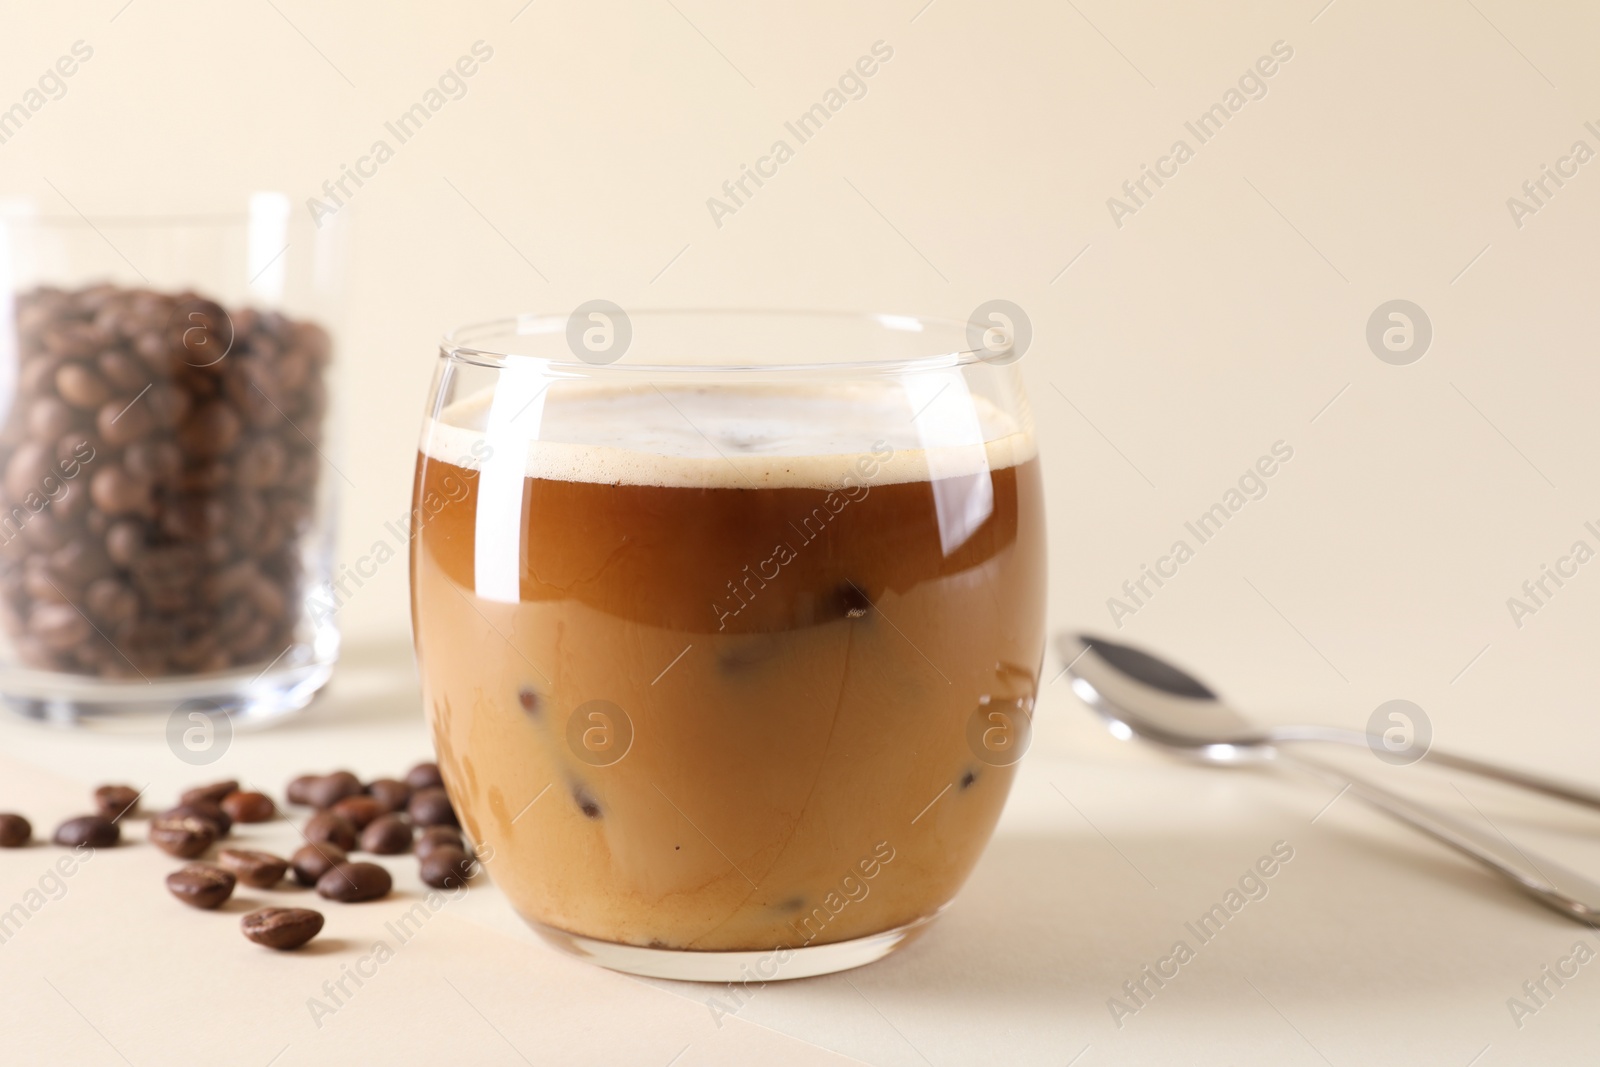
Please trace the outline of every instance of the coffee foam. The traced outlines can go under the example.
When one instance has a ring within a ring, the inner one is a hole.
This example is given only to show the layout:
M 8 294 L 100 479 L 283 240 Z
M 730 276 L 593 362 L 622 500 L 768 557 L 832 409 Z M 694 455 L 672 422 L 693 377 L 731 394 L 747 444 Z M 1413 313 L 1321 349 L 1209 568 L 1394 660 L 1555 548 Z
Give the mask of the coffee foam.
M 895 379 L 800 385 L 628 385 L 594 381 L 519 380 L 507 370 L 495 388 L 460 399 L 424 425 L 421 448 L 428 457 L 468 468 L 497 467 L 520 454 L 524 476 L 551 480 L 674 487 L 811 487 L 832 489 L 851 484 L 884 484 L 963 476 L 1018 465 L 1037 454 L 1032 431 L 985 398 L 969 392 L 960 371 L 935 371 Z

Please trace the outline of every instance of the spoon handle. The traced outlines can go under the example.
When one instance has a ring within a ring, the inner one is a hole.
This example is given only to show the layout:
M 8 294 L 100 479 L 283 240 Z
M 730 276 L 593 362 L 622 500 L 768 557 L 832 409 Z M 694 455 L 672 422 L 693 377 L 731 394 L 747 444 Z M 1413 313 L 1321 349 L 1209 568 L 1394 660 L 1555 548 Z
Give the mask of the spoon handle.
M 1497 831 L 1490 834 L 1431 807 L 1302 754 L 1279 749 L 1279 758 L 1302 768 L 1335 785 L 1343 786 L 1356 798 L 1494 870 L 1541 903 L 1573 919 L 1592 926 L 1600 922 L 1600 885 L 1512 842 Z
M 1431 761 L 1446 766 L 1476 774 L 1480 776 L 1516 785 L 1575 803 L 1600 809 L 1600 793 L 1544 776 L 1518 770 L 1443 751 L 1430 751 L 1424 758 L 1423 762 Z
M 1600 809 L 1600 793 L 1582 786 L 1547 776 L 1517 769 L 1430 747 L 1420 761 L 1464 771 L 1588 807 Z M 1272 733 L 1273 744 L 1295 743 L 1311 741 L 1332 742 L 1358 747 L 1370 747 L 1372 740 L 1367 733 L 1360 731 L 1320 727 L 1282 728 Z

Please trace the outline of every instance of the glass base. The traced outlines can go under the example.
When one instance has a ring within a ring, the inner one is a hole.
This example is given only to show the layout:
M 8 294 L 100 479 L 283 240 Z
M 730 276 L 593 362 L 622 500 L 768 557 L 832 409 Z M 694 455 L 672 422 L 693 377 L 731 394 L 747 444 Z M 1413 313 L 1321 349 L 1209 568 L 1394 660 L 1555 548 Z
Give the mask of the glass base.
M 781 948 L 747 951 L 697 951 L 650 948 L 592 939 L 534 922 L 529 924 L 547 941 L 562 951 L 609 969 L 654 978 L 717 983 L 762 983 L 818 976 L 848 970 L 876 962 L 918 937 L 938 915 L 934 914 L 901 927 L 851 940 L 795 949 Z
M 246 729 L 271 723 L 304 708 L 330 679 L 335 661 L 330 658 L 307 663 L 194 676 L 117 683 L 57 673 L 26 670 L 9 671 L 0 688 L 0 706 L 23 718 L 53 726 L 83 727 L 116 732 L 148 733 L 187 728 L 198 714 L 210 719 L 226 718 L 230 728 Z

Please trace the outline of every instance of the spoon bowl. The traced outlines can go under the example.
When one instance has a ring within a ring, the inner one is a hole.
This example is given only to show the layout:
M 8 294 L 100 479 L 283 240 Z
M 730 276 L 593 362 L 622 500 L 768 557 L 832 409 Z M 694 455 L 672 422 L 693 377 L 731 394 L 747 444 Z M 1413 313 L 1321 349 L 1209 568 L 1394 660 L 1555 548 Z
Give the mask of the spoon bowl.
M 1180 754 L 1211 762 L 1238 763 L 1271 759 L 1275 754 L 1268 735 L 1220 700 L 1207 686 L 1181 669 L 1140 650 L 1088 635 L 1061 635 L 1058 649 L 1067 663 L 1073 692 L 1104 721 L 1112 734 L 1124 740 L 1137 736 Z

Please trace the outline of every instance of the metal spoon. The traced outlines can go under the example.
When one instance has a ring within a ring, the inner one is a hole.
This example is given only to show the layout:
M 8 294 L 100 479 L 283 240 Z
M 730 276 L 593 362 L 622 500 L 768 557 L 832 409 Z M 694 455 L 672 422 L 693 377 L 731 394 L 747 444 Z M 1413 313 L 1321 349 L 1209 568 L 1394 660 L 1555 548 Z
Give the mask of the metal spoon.
M 1442 812 L 1297 751 L 1299 742 L 1319 741 L 1368 745 L 1366 733 L 1317 727 L 1258 728 L 1222 702 L 1207 686 L 1178 668 L 1143 651 L 1087 635 L 1062 635 L 1058 642 L 1076 695 L 1101 717 L 1116 736 L 1126 739 L 1136 736 L 1211 763 L 1274 759 L 1295 766 L 1342 788 L 1373 807 L 1487 866 L 1548 907 L 1588 925 L 1600 923 L 1600 885 L 1510 842 L 1502 836 L 1493 836 Z M 1600 807 L 1600 796 L 1581 788 L 1457 756 L 1429 751 L 1428 759 L 1563 798 Z

